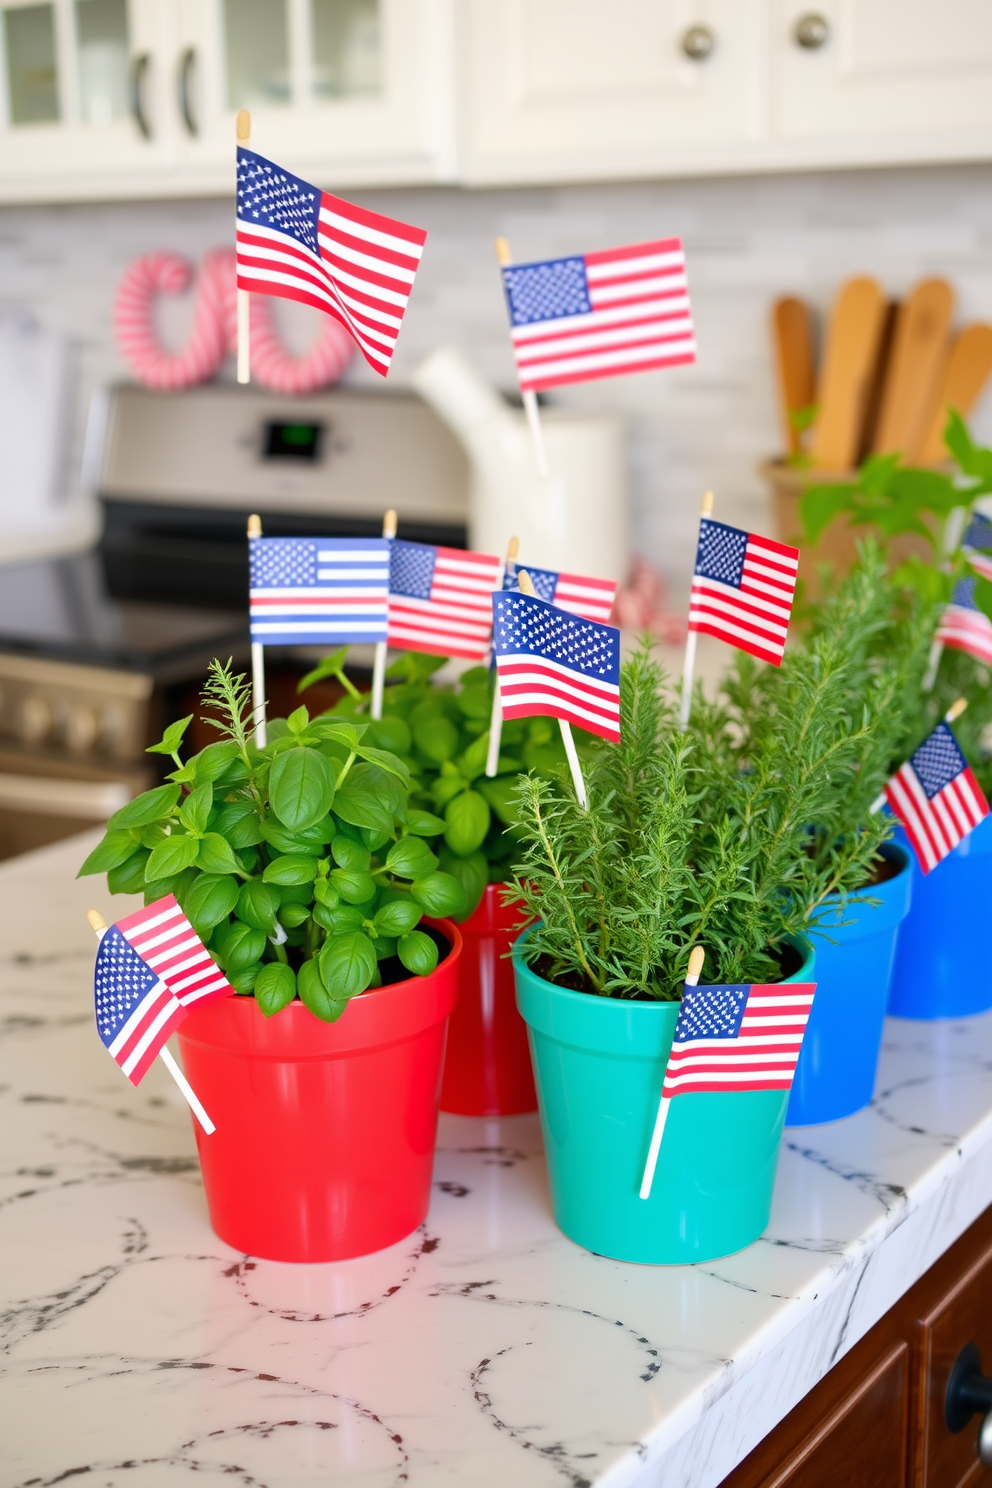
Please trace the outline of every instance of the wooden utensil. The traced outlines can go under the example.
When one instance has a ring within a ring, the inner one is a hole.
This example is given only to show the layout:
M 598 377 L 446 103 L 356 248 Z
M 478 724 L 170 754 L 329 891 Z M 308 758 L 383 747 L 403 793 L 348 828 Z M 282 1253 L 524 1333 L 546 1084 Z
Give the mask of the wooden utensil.
M 814 433 L 813 454 L 815 465 L 835 470 L 850 469 L 857 456 L 870 379 L 875 362 L 885 307 L 884 297 L 878 283 L 869 277 L 858 277 L 841 286 L 831 313 L 818 395 L 819 410 Z
M 897 316 L 891 356 L 874 445 L 875 452 L 886 453 L 900 451 L 907 456 L 922 443 L 928 431 L 946 360 L 954 296 L 947 280 L 936 278 L 918 284 L 902 304 Z
M 977 323 L 963 329 L 951 346 L 937 403 L 928 431 L 913 456 L 926 464 L 936 464 L 947 458 L 947 451 L 942 439 L 949 407 L 966 416 L 977 401 L 992 371 L 992 325 Z
M 813 404 L 815 380 L 811 317 L 807 306 L 795 297 L 782 297 L 774 303 L 772 315 L 773 342 L 776 361 L 785 447 L 791 453 L 798 453 L 801 447 L 800 431 L 795 427 L 791 415 Z

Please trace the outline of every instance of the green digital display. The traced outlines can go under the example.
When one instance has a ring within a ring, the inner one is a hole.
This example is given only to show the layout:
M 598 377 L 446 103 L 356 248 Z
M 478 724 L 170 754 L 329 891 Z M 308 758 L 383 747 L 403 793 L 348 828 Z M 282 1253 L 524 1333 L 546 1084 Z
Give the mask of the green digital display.
M 295 422 L 269 421 L 265 427 L 263 443 L 263 457 L 268 460 L 287 460 L 316 463 L 320 460 L 325 426 L 319 422 Z

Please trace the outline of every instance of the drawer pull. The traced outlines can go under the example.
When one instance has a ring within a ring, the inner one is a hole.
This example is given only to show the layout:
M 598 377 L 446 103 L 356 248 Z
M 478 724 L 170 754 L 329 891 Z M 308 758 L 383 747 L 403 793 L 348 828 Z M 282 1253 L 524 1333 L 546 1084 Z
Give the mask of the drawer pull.
M 829 39 L 830 31 L 829 23 L 825 17 L 817 13 L 809 13 L 800 17 L 795 26 L 794 35 L 797 45 L 806 50 L 817 50 L 823 47 Z
M 954 1364 L 949 1380 L 945 1400 L 945 1420 L 949 1430 L 954 1434 L 964 1430 L 975 1413 L 983 1416 L 979 1431 L 977 1447 L 979 1459 L 986 1467 L 992 1467 L 992 1379 L 983 1376 L 980 1353 L 975 1344 L 968 1344 L 962 1350 Z
M 681 41 L 681 48 L 685 56 L 690 60 L 696 62 L 705 61 L 713 52 L 716 38 L 712 30 L 704 25 L 693 25 L 684 32 Z

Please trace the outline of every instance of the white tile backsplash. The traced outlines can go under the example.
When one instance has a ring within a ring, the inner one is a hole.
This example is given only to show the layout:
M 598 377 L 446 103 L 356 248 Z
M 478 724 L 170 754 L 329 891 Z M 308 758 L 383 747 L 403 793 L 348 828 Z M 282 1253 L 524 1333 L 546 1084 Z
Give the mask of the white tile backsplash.
M 699 496 L 709 486 L 717 493 L 718 513 L 742 523 L 768 524 L 756 463 L 779 443 L 768 333 L 769 302 L 779 293 L 796 292 L 824 313 L 841 279 L 856 273 L 873 273 L 894 297 L 930 273 L 949 276 L 958 296 L 957 322 L 992 318 L 992 167 L 965 166 L 476 192 L 432 188 L 355 193 L 371 207 L 427 227 L 429 243 L 395 357 L 391 381 L 402 384 L 418 361 L 439 343 L 458 343 L 491 380 L 509 389 L 515 381 L 492 242 L 499 233 L 509 238 L 516 258 L 536 258 L 677 233 L 685 239 L 700 352 L 696 366 L 594 383 L 556 395 L 574 406 L 619 411 L 628 418 L 634 545 L 664 572 L 677 596 L 687 589 Z M 0 211 L 0 312 L 15 305 L 75 343 L 80 374 L 70 470 L 78 472 L 89 393 L 97 384 L 126 375 L 113 340 L 110 312 L 115 284 L 128 263 L 145 251 L 167 247 L 196 260 L 205 250 L 234 240 L 231 203 L 206 201 L 7 208 Z M 303 348 L 317 313 L 276 301 L 287 344 Z M 184 337 L 193 300 L 187 296 L 161 309 L 163 335 L 178 346 Z M 973 420 L 978 435 L 992 441 L 992 396 L 985 397 Z M 370 386 L 379 379 L 356 359 L 348 378 Z

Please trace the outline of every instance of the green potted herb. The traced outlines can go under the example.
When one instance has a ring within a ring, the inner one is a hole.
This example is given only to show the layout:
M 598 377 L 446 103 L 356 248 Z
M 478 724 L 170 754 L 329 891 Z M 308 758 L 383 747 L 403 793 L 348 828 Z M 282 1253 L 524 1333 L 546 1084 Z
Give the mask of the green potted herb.
M 189 1013 L 178 1034 L 186 1072 L 217 1126 L 214 1135 L 197 1137 L 212 1224 L 220 1236 L 238 1249 L 279 1260 L 318 1261 L 364 1253 L 398 1241 L 423 1221 L 428 1202 L 446 1021 L 455 1002 L 461 937 L 448 916 L 465 910 L 465 893 L 428 845 L 440 832 L 436 817 L 411 805 L 409 770 L 401 759 L 369 742 L 365 724 L 344 719 L 310 719 L 305 707 L 269 725 L 267 746 L 259 750 L 251 739 L 249 690 L 244 679 L 215 663 L 203 695 L 221 738 L 183 762 L 178 751 L 189 718 L 170 727 L 155 751 L 173 756 L 176 767 L 166 782 L 118 811 L 80 873 L 107 872 L 111 892 L 144 893 L 146 904 L 173 893 L 238 994 Z
M 865 749 L 863 720 L 849 711 L 849 666 L 834 638 L 825 635 L 785 660 L 789 705 L 774 730 L 756 730 L 744 758 L 733 738 L 733 708 L 707 711 L 705 724 L 687 734 L 676 727 L 676 700 L 646 648 L 621 667 L 621 743 L 592 748 L 585 766 L 590 809 L 583 811 L 568 793 L 530 776 L 519 788 L 524 851 L 514 887 L 534 922 L 513 948 L 520 1009 L 529 1026 L 556 1219 L 568 1236 L 595 1251 L 631 1261 L 678 1262 L 705 1259 L 740 1248 L 758 1236 L 767 1220 L 788 1092 L 782 1089 L 695 1093 L 673 1103 L 650 1198 L 639 1198 L 639 1185 L 692 949 L 706 949 L 704 982 L 736 986 L 815 981 L 814 957 L 806 937 L 828 893 L 849 887 L 867 850 L 860 841 L 836 845 L 828 872 L 809 855 L 809 823 L 829 819 L 836 780 L 855 768 Z

